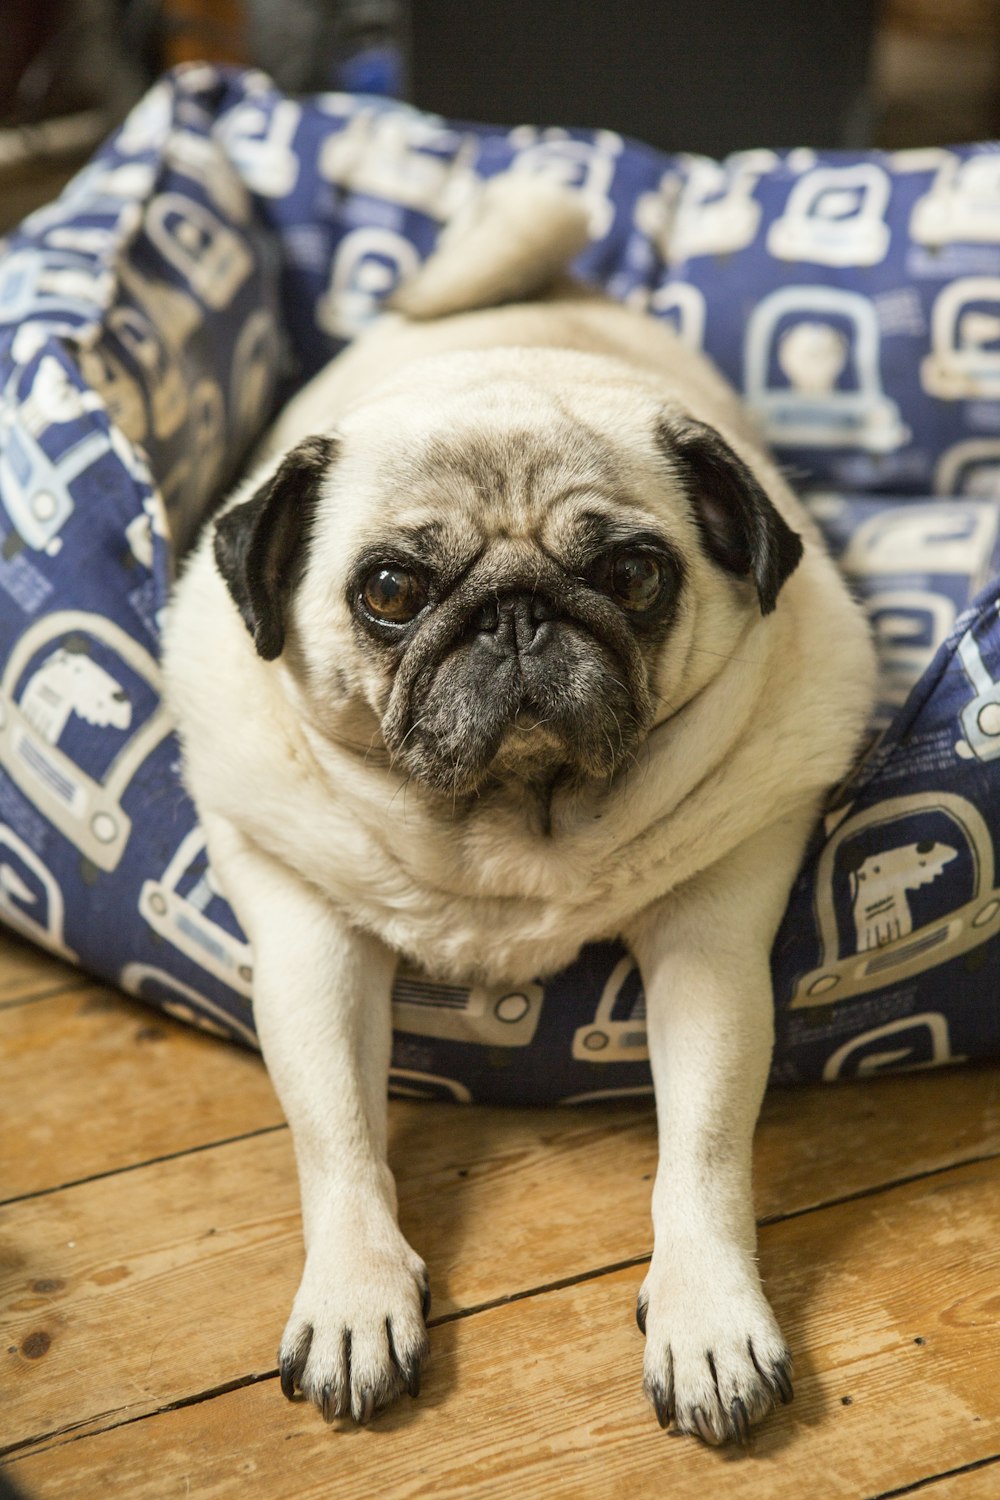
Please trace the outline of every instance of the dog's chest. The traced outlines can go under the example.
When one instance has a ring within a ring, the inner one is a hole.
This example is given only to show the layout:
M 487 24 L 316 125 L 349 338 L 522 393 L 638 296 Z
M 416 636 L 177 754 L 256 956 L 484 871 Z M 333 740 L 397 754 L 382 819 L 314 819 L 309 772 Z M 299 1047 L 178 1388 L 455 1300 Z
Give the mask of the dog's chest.
M 541 857 L 523 848 L 492 849 L 474 844 L 460 859 L 456 851 L 424 845 L 424 861 L 405 872 L 410 886 L 406 902 L 390 907 L 377 899 L 368 904 L 368 917 L 392 946 L 407 953 L 431 973 L 493 980 L 514 979 L 550 972 L 570 962 L 586 942 L 617 933 L 628 912 L 613 871 L 581 870 L 568 854 Z
M 413 800 L 404 808 L 401 794 L 392 804 L 337 798 L 303 818 L 296 832 L 295 862 L 355 921 L 438 977 L 514 980 L 556 970 L 571 961 L 585 942 L 616 934 L 629 915 L 649 901 L 626 853 L 605 849 L 600 857 L 583 853 L 572 840 L 537 834 L 532 819 L 517 816 L 516 807 L 463 818 L 435 818 Z

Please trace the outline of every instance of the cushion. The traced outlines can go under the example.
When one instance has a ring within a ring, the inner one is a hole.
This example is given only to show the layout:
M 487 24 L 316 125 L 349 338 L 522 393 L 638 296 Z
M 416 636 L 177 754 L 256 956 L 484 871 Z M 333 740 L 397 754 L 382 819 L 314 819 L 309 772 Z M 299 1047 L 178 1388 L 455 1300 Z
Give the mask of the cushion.
M 882 662 L 880 702 L 866 755 L 817 826 L 773 952 L 777 1034 L 773 1079 L 786 1084 L 1000 1055 L 997 757 L 1000 753 L 1000 151 L 993 147 L 869 154 L 745 151 L 722 162 L 663 154 L 605 131 L 457 126 L 384 100 L 335 94 L 293 102 L 260 74 L 194 66 L 164 78 L 60 198 L 10 235 L 0 260 L 0 916 L 10 927 L 172 1014 L 253 1046 L 252 953 L 214 879 L 158 692 L 159 628 L 177 557 L 199 512 L 229 483 L 278 402 L 359 332 L 481 180 L 505 169 L 548 174 L 576 188 L 588 206 L 594 236 L 577 269 L 614 295 L 673 323 L 742 389 L 871 615 Z M 396 978 L 392 1086 L 399 1092 L 501 1102 L 561 1102 L 650 1092 L 642 987 L 633 962 L 618 944 L 596 944 L 557 977 L 520 987 L 467 988 L 404 971 Z

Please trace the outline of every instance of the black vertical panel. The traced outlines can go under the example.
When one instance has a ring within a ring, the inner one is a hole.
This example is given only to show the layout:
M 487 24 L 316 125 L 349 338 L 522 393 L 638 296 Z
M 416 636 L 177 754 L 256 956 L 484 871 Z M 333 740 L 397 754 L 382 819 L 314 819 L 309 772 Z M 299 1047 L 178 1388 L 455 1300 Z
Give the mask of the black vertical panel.
M 869 62 L 879 0 L 675 0 L 617 5 L 586 0 L 412 0 L 412 99 L 418 106 L 455 118 L 502 124 L 535 123 L 610 128 L 670 151 L 687 150 L 716 155 L 747 147 L 808 145 L 823 148 L 866 145 Z

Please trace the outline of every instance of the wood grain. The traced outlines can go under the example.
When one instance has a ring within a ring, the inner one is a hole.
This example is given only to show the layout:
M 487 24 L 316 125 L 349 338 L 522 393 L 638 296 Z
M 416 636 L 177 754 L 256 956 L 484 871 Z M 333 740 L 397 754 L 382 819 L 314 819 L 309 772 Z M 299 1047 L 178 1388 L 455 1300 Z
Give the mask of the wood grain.
M 0 1351 L 12 1367 L 3 1423 L 4 1443 L 28 1440 L 111 1412 L 118 1421 L 273 1366 L 276 1346 L 302 1266 L 298 1201 L 290 1140 L 285 1130 L 166 1160 L 0 1208 L 0 1318 L 10 1334 Z M 428 1262 L 438 1317 L 643 1257 L 650 1249 L 648 1202 L 656 1156 L 653 1117 L 606 1106 L 595 1111 L 457 1111 L 447 1104 L 408 1103 L 393 1109 L 394 1147 L 403 1227 Z M 801 1212 L 825 1193 L 830 1200 L 883 1184 L 892 1171 L 903 1179 L 996 1147 L 996 1080 L 988 1074 L 928 1074 L 914 1080 L 909 1113 L 894 1105 L 901 1079 L 801 1096 L 802 1111 L 820 1110 L 807 1131 L 792 1109 L 761 1131 L 759 1205 L 769 1215 Z M 215 1067 L 213 1043 L 192 1033 L 192 1065 L 163 1084 L 162 1102 L 174 1087 L 202 1098 L 205 1068 Z M 18 1352 L 39 1333 L 52 1341 L 43 1361 L 24 1360 Z M 881 1145 L 869 1113 L 882 1100 L 886 1139 Z M 966 1119 L 959 1124 L 959 1095 L 964 1092 Z M 889 1128 L 903 1113 L 907 1129 Z
M 797 1400 L 762 1428 L 754 1456 L 706 1450 L 658 1432 L 638 1389 L 642 1342 L 632 1319 L 637 1270 L 618 1271 L 456 1320 L 432 1332 L 432 1360 L 419 1403 L 405 1402 L 363 1431 L 329 1432 L 310 1408 L 282 1402 L 273 1379 L 24 1457 L 11 1465 L 11 1477 L 39 1500 L 121 1493 L 131 1497 L 236 1496 L 369 1500 L 371 1496 L 543 1500 L 558 1496 L 616 1500 L 758 1497 L 762 1500 L 863 1500 L 992 1457 L 1000 1450 L 997 1231 L 1000 1220 L 1000 1171 L 992 1164 L 977 1164 L 770 1226 L 762 1234 L 762 1264 L 777 1310 L 798 1353 Z M 955 1500 L 977 1500 L 990 1489 L 954 1489 Z M 150 1364 L 156 1360 L 154 1330 L 132 1329 L 148 1337 Z
M 239 1047 L 211 1038 L 102 986 L 89 986 L 0 1012 L 0 1089 L 5 1117 L 18 1125 L 0 1141 L 0 1201 L 45 1190 L 272 1127 L 283 1118 L 259 1058 Z M 804 1208 L 881 1182 L 1000 1150 L 1000 1072 L 970 1069 L 772 1092 L 766 1100 L 757 1135 L 758 1211 L 763 1217 Z M 395 1165 L 403 1180 L 426 1179 L 431 1192 L 458 1191 L 473 1206 L 480 1191 L 492 1198 L 500 1181 L 517 1180 L 527 1164 L 549 1176 L 564 1159 L 570 1174 L 550 1212 L 567 1203 L 574 1223 L 580 1201 L 612 1191 L 623 1160 L 642 1212 L 656 1158 L 651 1106 L 639 1103 L 571 1109 L 496 1110 L 393 1101 L 391 1108 Z M 592 1184 L 591 1145 L 609 1148 L 596 1162 L 604 1177 Z M 0 953 L 0 982 L 8 967 Z
M 1000 1453 L 992 1462 L 988 1462 L 979 1467 L 943 1477 L 929 1483 L 922 1493 L 921 1500 L 996 1500 L 1000 1492 Z
M 931 1347 L 889 1341 L 877 1310 L 897 1304 L 922 1320 L 935 1295 L 982 1388 L 995 1389 L 997 1367 L 982 1355 L 979 1311 L 963 1333 L 967 1240 L 996 1245 L 1000 1229 L 994 1161 L 1000 1150 L 1000 1073 L 982 1070 L 929 1073 L 769 1095 L 756 1145 L 758 1212 L 767 1220 L 762 1250 L 776 1307 L 800 1351 L 800 1402 L 761 1438 L 757 1460 L 721 1457 L 658 1435 L 637 1393 L 639 1350 L 630 1320 L 641 1266 L 603 1275 L 602 1270 L 646 1255 L 656 1132 L 648 1105 L 513 1111 L 393 1102 L 392 1147 L 405 1229 L 431 1265 L 437 1319 L 426 1397 L 382 1418 L 369 1433 L 328 1434 L 309 1412 L 283 1405 L 268 1374 L 302 1260 L 290 1140 L 259 1059 L 135 1004 L 17 943 L 0 954 L 0 1090 L 10 1128 L 0 1138 L 0 1181 L 9 1204 L 0 1210 L 0 1359 L 4 1364 L 0 1444 L 35 1445 L 13 1469 L 35 1495 L 103 1496 L 117 1470 L 140 1473 L 146 1444 L 156 1461 L 134 1493 L 227 1495 L 251 1478 L 254 1494 L 286 1496 L 291 1452 L 296 1489 L 303 1453 L 305 1494 L 330 1495 L 330 1455 L 337 1452 L 336 1496 L 375 1494 L 640 1496 L 656 1494 L 870 1495 L 926 1479 L 938 1500 L 981 1500 L 1000 1491 L 1000 1465 L 946 1474 L 999 1452 L 941 1437 L 943 1413 L 979 1441 L 987 1415 L 965 1390 L 965 1418 L 958 1418 L 958 1344 L 943 1388 L 937 1363 L 910 1357 Z M 952 1183 L 968 1208 L 942 1232 L 954 1251 L 920 1267 L 919 1250 Z M 907 1373 L 914 1409 L 907 1415 L 898 1392 L 881 1412 L 893 1355 Z M 837 1466 L 813 1433 L 830 1423 L 847 1455 Z M 914 1450 L 910 1426 L 930 1422 L 941 1452 L 921 1438 Z M 202 1393 L 261 1377 L 262 1383 L 201 1402 Z M 856 1421 L 862 1401 L 883 1421 L 880 1453 L 876 1420 Z M 196 1468 L 187 1467 L 191 1444 L 206 1446 Z M 844 1378 L 849 1409 L 829 1383 Z
M 0 1094 L 8 1127 L 0 1137 L 0 1201 L 54 1187 L 281 1123 L 283 1117 L 258 1056 L 202 1034 L 100 985 L 85 988 L 0 1011 Z
M 0 926 L 0 1008 L 21 1003 L 34 997 L 84 987 L 88 982 L 86 976 L 22 940 L 7 929 Z

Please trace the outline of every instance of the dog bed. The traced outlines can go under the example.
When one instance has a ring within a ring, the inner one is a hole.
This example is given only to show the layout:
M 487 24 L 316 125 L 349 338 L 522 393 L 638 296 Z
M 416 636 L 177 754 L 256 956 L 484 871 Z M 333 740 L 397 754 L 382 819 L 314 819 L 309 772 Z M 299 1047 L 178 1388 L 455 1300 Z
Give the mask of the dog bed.
M 1000 876 L 996 864 L 1000 793 L 1000 153 L 995 146 L 864 154 L 746 151 L 723 161 L 667 156 L 604 131 L 456 126 L 383 100 L 334 94 L 293 102 L 260 74 L 192 66 L 162 80 L 58 201 L 10 235 L 0 259 L 0 918 L 15 930 L 170 1013 L 252 1045 L 252 954 L 214 879 L 158 692 L 158 631 L 177 555 L 197 513 L 228 484 L 277 403 L 358 332 L 484 179 L 504 169 L 549 174 L 577 189 L 589 210 L 593 238 L 577 269 L 614 295 L 674 324 L 741 388 L 872 617 L 882 663 L 880 704 L 865 757 L 817 827 L 773 952 L 778 1037 L 772 1079 L 791 1084 L 1000 1054 Z M 634 964 L 618 945 L 598 944 L 556 978 L 514 989 L 463 988 L 402 971 L 394 989 L 393 1089 L 409 1094 L 527 1104 L 649 1093 L 643 994 Z

